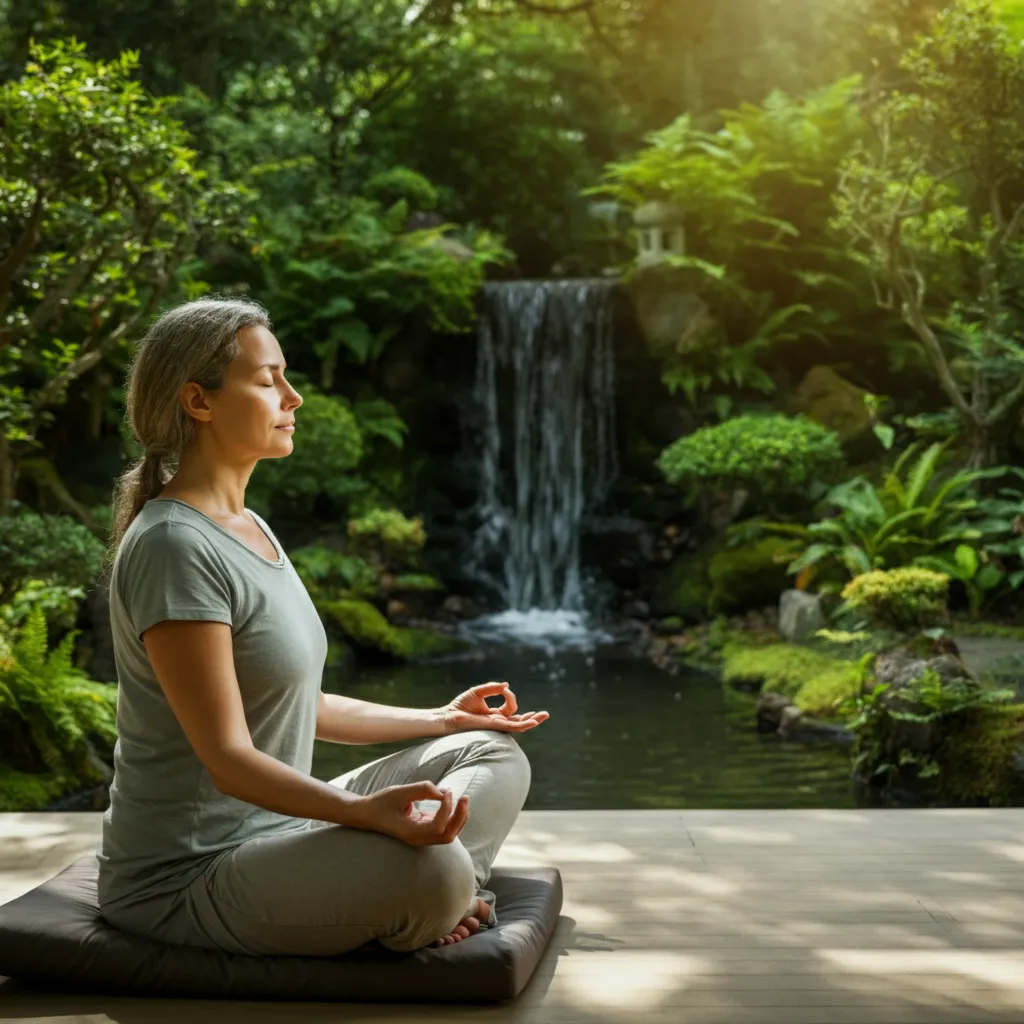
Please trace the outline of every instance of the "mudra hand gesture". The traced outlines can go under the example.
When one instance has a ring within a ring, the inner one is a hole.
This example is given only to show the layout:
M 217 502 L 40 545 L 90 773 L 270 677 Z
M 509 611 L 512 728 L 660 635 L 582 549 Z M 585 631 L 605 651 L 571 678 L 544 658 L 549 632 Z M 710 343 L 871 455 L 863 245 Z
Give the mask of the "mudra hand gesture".
M 507 682 L 488 682 L 471 688 L 458 696 L 441 710 L 446 735 L 458 732 L 477 730 L 489 730 L 512 733 L 523 733 L 541 724 L 550 717 L 547 711 L 519 713 L 516 699 Z M 499 708 L 487 704 L 486 697 L 502 696 L 503 702 Z

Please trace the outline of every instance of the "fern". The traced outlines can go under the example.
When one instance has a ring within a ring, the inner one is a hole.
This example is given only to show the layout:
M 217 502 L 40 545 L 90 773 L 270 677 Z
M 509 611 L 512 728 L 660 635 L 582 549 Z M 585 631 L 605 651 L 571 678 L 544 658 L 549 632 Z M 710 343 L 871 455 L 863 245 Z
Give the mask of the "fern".
M 96 774 L 90 763 L 90 740 L 94 738 L 109 749 L 116 740 L 116 687 L 91 680 L 74 665 L 73 656 L 77 632 L 70 633 L 52 650 L 48 650 L 47 624 L 43 610 L 38 606 L 33 608 L 19 632 L 8 657 L 0 657 L 0 717 L 27 737 L 45 768 L 52 772 L 91 781 Z

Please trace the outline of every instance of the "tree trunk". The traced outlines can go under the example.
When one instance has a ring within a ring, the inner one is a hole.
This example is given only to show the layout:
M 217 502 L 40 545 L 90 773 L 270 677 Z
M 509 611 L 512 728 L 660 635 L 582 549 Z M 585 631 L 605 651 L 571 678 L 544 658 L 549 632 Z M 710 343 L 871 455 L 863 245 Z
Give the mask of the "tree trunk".
M 986 424 L 974 422 L 968 425 L 968 436 L 970 444 L 970 452 L 966 466 L 968 470 L 986 469 L 994 460 L 993 447 L 989 429 Z
M 18 474 L 17 460 L 10 443 L 1 429 L 0 432 L 0 513 L 7 510 L 9 503 L 15 500 Z

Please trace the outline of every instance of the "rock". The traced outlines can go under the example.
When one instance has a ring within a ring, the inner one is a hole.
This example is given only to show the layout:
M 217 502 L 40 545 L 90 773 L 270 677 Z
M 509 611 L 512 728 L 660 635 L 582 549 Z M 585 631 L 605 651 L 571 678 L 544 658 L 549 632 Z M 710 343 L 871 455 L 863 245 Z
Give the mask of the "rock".
M 442 607 L 444 612 L 459 619 L 472 619 L 480 616 L 481 612 L 479 607 L 470 598 L 460 595 L 449 595 L 444 601 Z
M 323 601 L 318 606 L 319 613 L 337 627 L 356 650 L 372 657 L 384 657 L 390 660 L 412 660 L 457 652 L 465 649 L 467 645 L 454 637 L 444 635 L 429 629 L 402 628 L 391 625 L 378 609 L 368 602 L 355 600 Z
M 387 617 L 391 622 L 401 622 L 409 618 L 410 612 L 409 608 L 403 601 L 393 598 L 387 601 L 386 611 Z
M 751 543 L 735 548 L 721 548 L 712 555 L 708 567 L 708 579 L 710 586 L 708 609 L 712 615 L 741 612 L 775 602 L 788 584 L 787 566 L 791 560 L 792 547 L 790 542 L 784 538 L 765 536 Z
M 633 600 L 624 605 L 622 612 L 626 617 L 643 620 L 650 618 L 651 610 L 647 602 L 640 600 Z
M 784 714 L 788 708 L 792 707 L 799 713 L 789 698 L 779 693 L 768 692 L 761 694 L 758 700 L 756 710 L 756 719 L 758 731 L 763 732 L 777 732 Z
M 781 596 L 778 609 L 778 630 L 785 641 L 792 643 L 800 643 L 814 636 L 816 632 L 825 627 L 825 619 L 819 597 L 803 591 L 791 589 L 784 592 Z
M 581 560 L 620 590 L 632 590 L 640 585 L 642 571 L 657 557 L 655 538 L 649 525 L 641 519 L 625 516 L 588 516 L 581 523 Z
M 817 366 L 809 370 L 794 393 L 794 408 L 815 422 L 836 432 L 844 443 L 855 441 L 871 431 L 872 423 L 870 411 L 865 402 L 867 391 L 853 384 L 827 366 Z
M 686 285 L 686 276 L 677 272 L 658 270 L 647 270 L 635 274 L 629 287 L 638 322 L 651 353 L 658 354 L 669 350 L 682 351 L 696 347 L 714 336 L 715 324 L 707 305 L 701 297 Z
M 924 658 L 904 648 L 897 648 L 879 655 L 875 663 L 875 676 L 878 683 L 889 685 L 894 690 L 904 689 L 912 685 L 922 678 L 926 670 L 931 669 L 937 673 L 941 681 L 947 684 L 957 679 L 972 678 L 971 673 L 959 658 L 951 654 L 942 654 L 932 658 Z

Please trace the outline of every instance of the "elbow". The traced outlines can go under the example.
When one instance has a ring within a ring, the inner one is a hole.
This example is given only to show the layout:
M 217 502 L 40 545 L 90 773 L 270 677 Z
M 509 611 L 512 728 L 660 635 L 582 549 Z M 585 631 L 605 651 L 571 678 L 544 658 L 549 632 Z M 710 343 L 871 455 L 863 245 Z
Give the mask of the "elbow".
M 245 793 L 250 787 L 245 784 L 252 774 L 251 754 L 256 750 L 250 746 L 242 749 L 220 749 L 213 755 L 203 759 L 203 764 L 215 788 L 223 795 L 246 800 Z

